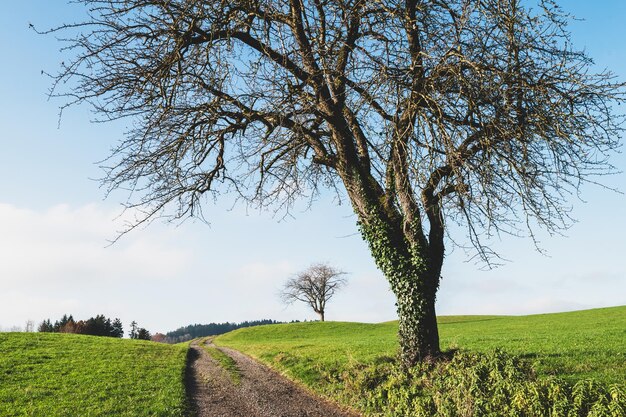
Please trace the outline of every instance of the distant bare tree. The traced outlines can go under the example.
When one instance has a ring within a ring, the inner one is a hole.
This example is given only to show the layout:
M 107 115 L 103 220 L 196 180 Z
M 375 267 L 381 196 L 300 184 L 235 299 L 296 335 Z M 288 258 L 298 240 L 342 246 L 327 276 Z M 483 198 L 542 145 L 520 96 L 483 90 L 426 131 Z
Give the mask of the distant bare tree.
M 326 264 L 319 263 L 312 265 L 305 270 L 298 273 L 287 281 L 281 294 L 281 298 L 285 303 L 290 304 L 296 301 L 306 302 L 320 317 L 321 322 L 325 320 L 325 314 L 326 304 L 334 295 L 336 291 L 345 285 L 347 281 L 343 276 L 345 272 L 336 269 Z
M 26 323 L 25 328 L 25 332 L 34 332 L 35 328 L 34 321 L 32 320 L 27 320 Z
M 130 325 L 131 329 L 129 331 L 128 335 L 130 339 L 137 339 L 138 334 L 138 330 L 139 328 L 137 322 L 133 320 Z
M 72 57 L 63 61 L 52 92 L 67 98 L 66 105 L 89 103 L 104 121 L 130 117 L 127 134 L 114 149 L 103 180 L 106 188 L 130 190 L 129 206 L 142 213 L 132 227 L 160 216 L 176 219 L 202 215 L 201 208 L 209 197 L 234 194 L 250 204 L 288 210 L 298 197 L 314 199 L 321 188 L 330 188 L 351 203 L 363 238 L 396 297 L 402 362 L 408 365 L 440 353 L 435 304 L 444 258 L 448 223 L 458 223 L 478 257 L 489 263 L 495 258 L 487 239 L 497 233 L 532 236 L 537 227 L 557 233 L 570 225 L 571 196 L 579 193 L 581 186 L 613 171 L 608 158 L 619 146 L 624 123 L 615 105 L 624 102 L 624 86 L 608 71 L 596 72 L 586 52 L 573 48 L 567 25 L 570 18 L 553 0 L 241 0 L 219 1 L 181 0 L 77 0 L 90 10 L 86 21 L 53 29 Z

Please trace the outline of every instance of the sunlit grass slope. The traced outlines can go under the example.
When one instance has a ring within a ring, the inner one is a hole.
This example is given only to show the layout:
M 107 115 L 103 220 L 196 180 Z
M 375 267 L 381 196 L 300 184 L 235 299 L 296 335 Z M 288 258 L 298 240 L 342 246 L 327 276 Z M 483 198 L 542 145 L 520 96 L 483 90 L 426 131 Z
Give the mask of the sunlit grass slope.
M 46 416 L 185 416 L 185 399 L 184 376 L 187 347 L 166 345 L 150 342 L 68 334 L 30 333 L 0 333 L 0 416 Z
M 586 378 L 593 378 L 602 383 L 626 384 L 626 306 L 564 313 L 523 316 L 449 316 L 438 319 L 443 349 L 455 348 L 472 351 L 487 352 L 500 348 L 506 352 L 524 357 L 533 362 L 540 375 L 556 375 L 571 382 Z M 223 335 L 215 339 L 216 344 L 235 348 L 261 360 L 293 377 L 311 385 L 328 369 L 340 369 L 355 362 L 366 363 L 385 356 L 394 356 L 398 348 L 396 339 L 397 323 L 368 324 L 333 322 L 308 322 L 302 323 L 264 326 L 242 329 Z
M 455 322 L 453 317 L 446 317 L 442 326 L 443 345 L 481 351 L 488 351 L 500 346 L 507 352 L 528 358 L 534 362 L 538 371 L 543 374 L 557 375 L 571 382 L 585 378 L 594 378 L 600 382 L 626 384 L 626 305 L 621 307 L 605 308 L 563 313 L 535 315 L 518 317 L 504 317 L 481 321 L 481 319 L 463 322 Z

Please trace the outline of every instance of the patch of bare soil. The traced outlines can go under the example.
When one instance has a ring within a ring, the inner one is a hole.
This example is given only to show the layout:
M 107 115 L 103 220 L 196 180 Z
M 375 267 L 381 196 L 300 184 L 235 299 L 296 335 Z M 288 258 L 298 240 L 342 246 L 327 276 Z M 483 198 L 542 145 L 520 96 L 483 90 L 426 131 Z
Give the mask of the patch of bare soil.
M 219 348 L 234 360 L 241 375 L 241 380 L 236 385 L 227 372 L 196 342 L 191 344 L 187 376 L 187 388 L 189 397 L 197 417 L 255 417 L 355 417 L 359 415 L 340 410 L 335 406 L 316 397 L 270 369 L 239 352 L 224 348 Z

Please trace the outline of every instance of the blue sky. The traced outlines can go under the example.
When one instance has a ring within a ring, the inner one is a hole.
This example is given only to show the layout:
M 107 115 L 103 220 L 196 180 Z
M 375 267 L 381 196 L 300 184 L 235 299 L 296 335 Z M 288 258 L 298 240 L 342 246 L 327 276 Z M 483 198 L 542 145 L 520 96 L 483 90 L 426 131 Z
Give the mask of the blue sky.
M 126 325 L 133 319 L 153 332 L 171 330 L 184 324 L 271 318 L 279 320 L 314 319 L 315 315 L 302 306 L 284 307 L 277 296 L 281 283 L 291 274 L 316 261 L 327 261 L 350 273 L 348 286 L 328 307 L 327 319 L 376 322 L 395 319 L 394 299 L 357 232 L 349 205 L 337 206 L 330 197 L 319 200 L 309 212 L 298 208 L 285 220 L 227 203 L 206 207 L 211 226 L 193 220 L 177 226 L 156 223 L 128 235 L 109 248 L 106 241 L 116 236 L 124 193 L 115 193 L 106 200 L 95 179 L 102 175 L 97 164 L 123 134 L 124 124 L 91 124 L 89 108 L 73 108 L 65 113 L 58 127 L 58 101 L 46 98 L 50 82 L 40 71 L 55 71 L 62 57 L 54 37 L 37 35 L 27 28 L 30 22 L 42 28 L 80 17 L 81 6 L 38 0 L 5 3 L 0 18 L 0 127 L 0 330 L 23 325 L 28 320 L 55 319 L 67 312 L 83 319 L 98 314 L 121 318 Z M 626 244 L 625 196 L 589 186 L 582 197 L 588 202 L 576 201 L 574 214 L 578 221 L 563 237 L 539 236 L 548 256 L 537 253 L 529 240 L 506 238 L 493 245 L 510 263 L 488 272 L 469 262 L 461 249 L 448 251 L 438 301 L 439 314 L 527 314 L 626 304 Z M 620 0 L 561 2 L 567 9 L 583 20 L 571 24 L 575 45 L 586 50 L 600 68 L 608 67 L 626 81 L 626 25 L 626 4 Z M 606 184 L 626 190 L 626 175 L 620 174 L 607 179 Z M 621 170 L 626 170 L 626 157 L 618 154 L 612 161 Z

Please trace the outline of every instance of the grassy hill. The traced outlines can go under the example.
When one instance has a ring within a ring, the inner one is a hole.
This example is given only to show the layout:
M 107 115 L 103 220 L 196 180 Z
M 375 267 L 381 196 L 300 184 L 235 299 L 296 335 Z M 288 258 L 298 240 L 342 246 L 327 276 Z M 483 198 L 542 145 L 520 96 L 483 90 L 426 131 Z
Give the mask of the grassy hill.
M 38 333 L 0 333 L 0 416 L 134 416 L 163 416 L 172 417 L 185 415 L 185 402 L 184 375 L 187 347 L 158 344 L 150 342 L 68 334 Z
M 359 409 L 367 415 L 404 416 L 517 415 L 626 416 L 626 306 L 564 313 L 525 316 L 449 316 L 438 319 L 443 349 L 460 349 L 451 362 L 417 367 L 408 374 L 398 369 L 393 360 L 398 348 L 396 338 L 397 322 L 373 324 L 330 322 L 315 322 L 267 326 L 239 330 L 217 337 L 214 343 L 242 351 L 326 396 Z
M 626 306 L 563 313 L 521 316 L 446 316 L 438 318 L 442 348 L 487 352 L 499 347 L 509 353 L 527 358 L 535 364 L 539 373 L 545 375 L 557 375 L 571 382 L 585 378 L 593 378 L 604 383 L 626 384 Z M 371 362 L 382 356 L 394 356 L 398 348 L 396 336 L 397 322 L 374 324 L 331 322 L 307 322 L 242 329 L 215 338 L 215 344 L 231 347 L 246 353 L 297 378 L 312 382 L 316 377 L 316 369 L 351 362 Z

